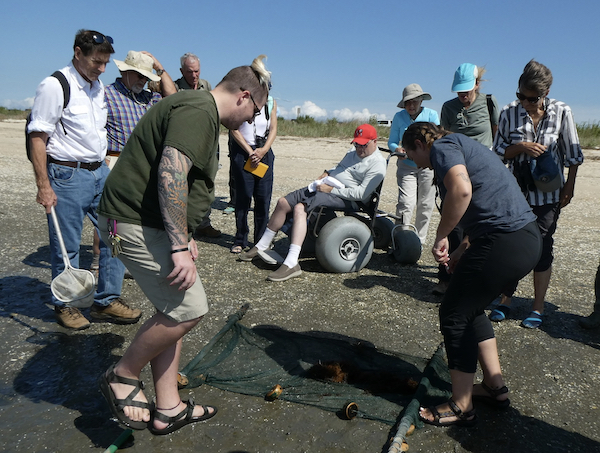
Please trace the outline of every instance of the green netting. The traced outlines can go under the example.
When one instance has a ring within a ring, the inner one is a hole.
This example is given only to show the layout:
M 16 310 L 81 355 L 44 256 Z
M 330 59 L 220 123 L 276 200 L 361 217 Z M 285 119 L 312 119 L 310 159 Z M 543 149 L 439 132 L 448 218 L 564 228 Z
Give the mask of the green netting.
M 277 384 L 284 389 L 279 399 L 318 407 L 330 411 L 340 413 L 348 402 L 355 402 L 358 406 L 357 417 L 366 418 L 393 425 L 398 421 L 399 415 L 421 389 L 422 384 L 417 384 L 430 371 L 425 371 L 428 359 L 380 349 L 367 342 L 339 335 L 321 332 L 298 333 L 271 326 L 246 327 L 239 322 L 247 307 L 230 317 L 226 325 L 181 372 L 188 380 L 187 387 L 196 387 L 205 383 L 220 389 L 263 398 Z M 343 378 L 343 382 L 332 382 L 328 373 L 334 368 L 341 368 L 341 372 L 335 374 L 335 378 Z M 427 380 L 435 385 L 444 383 L 443 379 L 430 376 Z
M 403 415 L 398 425 L 395 437 L 391 441 L 388 453 L 397 453 L 402 451 L 401 448 L 402 441 L 406 439 L 406 435 L 412 425 L 421 428 L 424 424 L 419 418 L 418 414 L 420 406 L 428 407 L 437 405 L 448 399 L 451 395 L 451 385 L 450 376 L 447 364 L 445 360 L 445 348 L 441 345 L 432 357 L 424 371 L 417 390 L 413 398 L 405 408 Z

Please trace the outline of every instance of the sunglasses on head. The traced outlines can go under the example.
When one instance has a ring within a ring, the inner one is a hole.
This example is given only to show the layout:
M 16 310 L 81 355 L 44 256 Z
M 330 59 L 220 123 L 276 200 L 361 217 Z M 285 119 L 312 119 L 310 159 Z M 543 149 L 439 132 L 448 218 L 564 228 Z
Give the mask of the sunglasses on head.
M 92 36 L 93 41 L 97 44 L 101 44 L 106 41 L 110 44 L 113 44 L 113 38 L 109 36 L 101 34 L 102 33 L 98 33 L 93 35 Z
M 528 97 L 524 95 L 519 92 L 516 92 L 516 97 L 521 101 L 526 100 L 530 103 L 536 103 L 540 100 L 542 96 L 532 97 Z

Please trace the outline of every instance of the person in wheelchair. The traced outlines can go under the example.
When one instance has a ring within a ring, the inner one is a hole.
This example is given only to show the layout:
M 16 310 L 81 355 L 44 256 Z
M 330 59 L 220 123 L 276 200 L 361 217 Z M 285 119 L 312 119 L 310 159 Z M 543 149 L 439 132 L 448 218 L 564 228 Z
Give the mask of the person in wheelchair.
M 322 206 L 335 209 L 357 209 L 356 202 L 366 202 L 383 180 L 386 172 L 386 160 L 377 147 L 377 133 L 375 128 L 367 123 L 356 127 L 352 143 L 353 147 L 334 168 L 325 171 L 318 179 L 308 186 L 295 191 L 279 199 L 268 223 L 266 231 L 258 242 L 249 250 L 240 254 L 239 259 L 243 261 L 251 261 L 257 256 L 269 264 L 278 264 L 284 261 L 277 270 L 268 275 L 267 280 L 279 282 L 300 276 L 302 271 L 298 262 L 301 249 L 307 233 L 307 214 L 316 208 Z M 290 235 L 290 247 L 285 261 L 270 249 L 273 238 L 291 216 L 293 223 Z

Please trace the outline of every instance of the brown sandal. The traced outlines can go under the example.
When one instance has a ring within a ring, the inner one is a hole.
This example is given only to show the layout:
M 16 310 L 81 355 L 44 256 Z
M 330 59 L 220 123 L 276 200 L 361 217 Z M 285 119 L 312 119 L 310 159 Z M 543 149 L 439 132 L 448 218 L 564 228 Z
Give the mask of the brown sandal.
M 489 394 L 487 395 L 473 395 L 473 400 L 483 402 L 497 409 L 507 409 L 510 405 L 510 399 L 500 400 L 497 399 L 498 396 L 505 394 L 509 392 L 508 388 L 506 386 L 496 389 L 490 387 L 482 381 L 480 384 L 483 389 Z
M 463 412 L 456 404 L 452 398 L 448 399 L 448 404 L 450 407 L 450 411 L 442 412 L 440 413 L 436 407 L 430 407 L 426 408 L 434 415 L 434 420 L 429 420 L 419 414 L 419 418 L 425 423 L 440 427 L 453 426 L 473 427 L 477 422 L 477 417 L 475 409 L 473 409 L 467 412 Z M 456 417 L 458 419 L 448 422 L 441 422 L 440 418 Z

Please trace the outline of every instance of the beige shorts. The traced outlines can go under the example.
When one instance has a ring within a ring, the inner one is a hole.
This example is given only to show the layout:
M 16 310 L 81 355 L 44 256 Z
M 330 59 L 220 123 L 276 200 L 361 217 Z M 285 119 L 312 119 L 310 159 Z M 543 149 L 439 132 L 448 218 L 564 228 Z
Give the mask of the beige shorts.
M 194 285 L 186 291 L 178 291 L 178 285 L 170 286 L 171 281 L 166 278 L 174 268 L 170 253 L 171 247 L 167 233 L 163 230 L 126 223 L 117 222 L 117 235 L 121 238 L 122 252 L 118 256 L 130 272 L 142 290 L 158 311 L 176 322 L 182 322 L 199 318 L 208 312 L 208 304 L 204 289 L 198 274 Z M 102 240 L 109 245 L 107 221 L 105 217 L 99 215 L 99 227 Z

